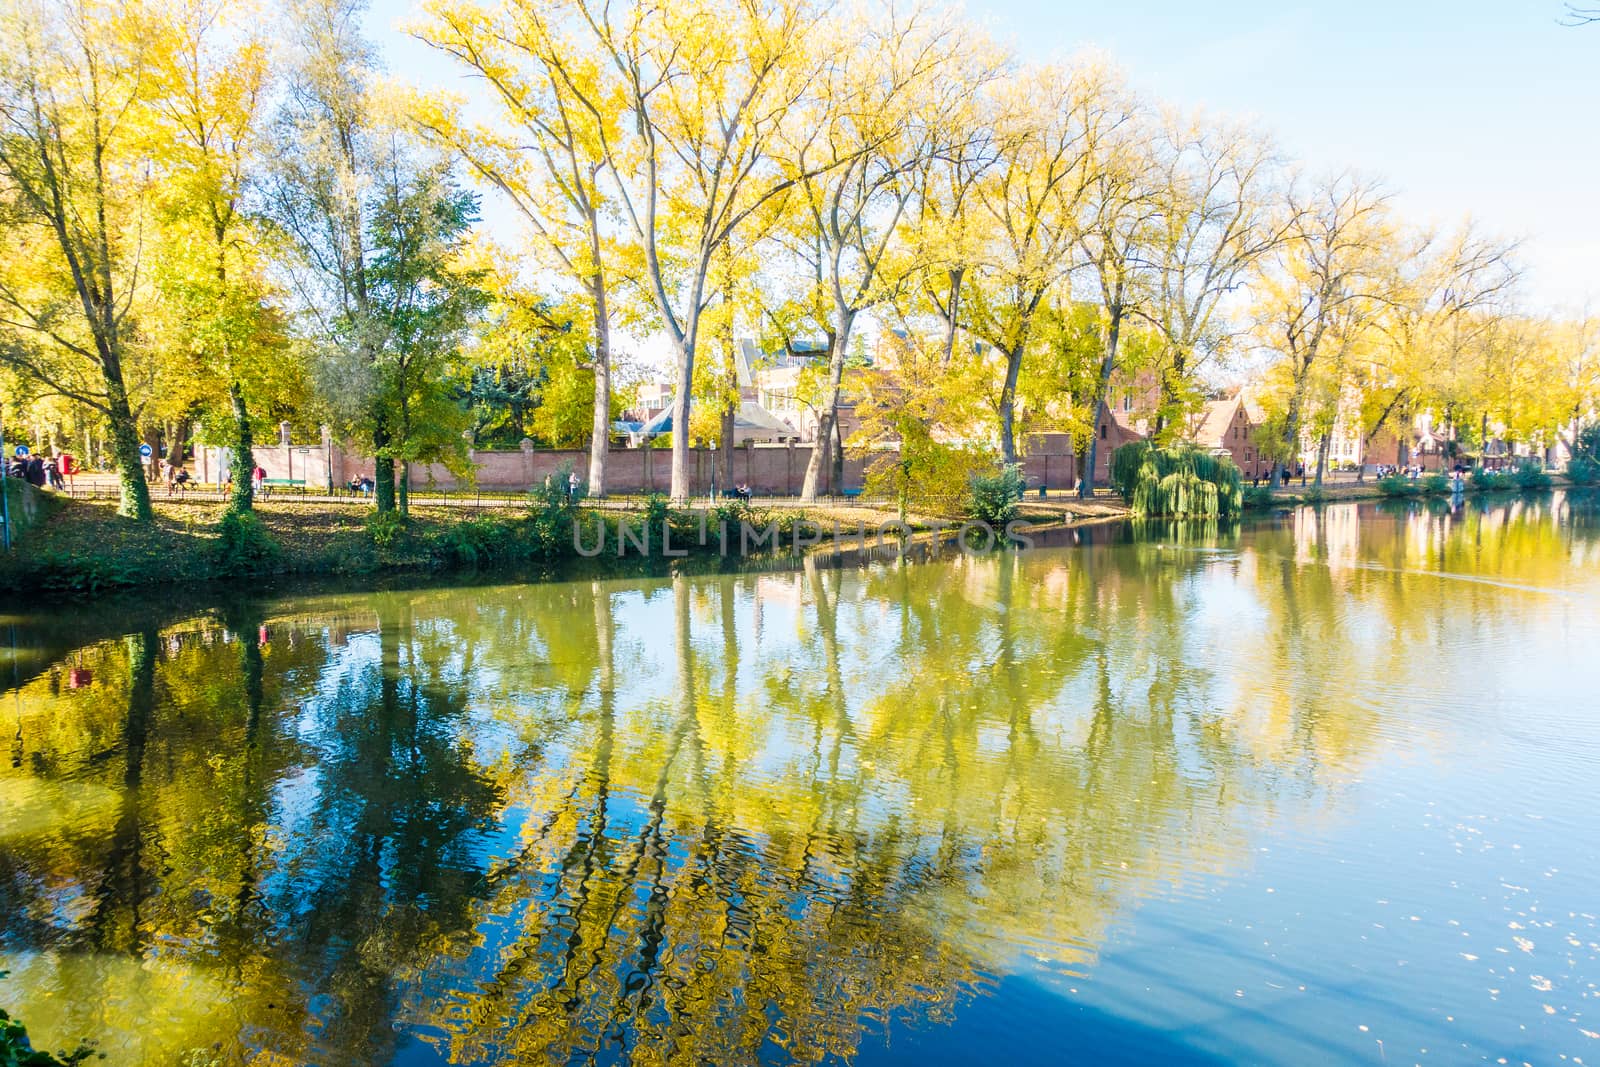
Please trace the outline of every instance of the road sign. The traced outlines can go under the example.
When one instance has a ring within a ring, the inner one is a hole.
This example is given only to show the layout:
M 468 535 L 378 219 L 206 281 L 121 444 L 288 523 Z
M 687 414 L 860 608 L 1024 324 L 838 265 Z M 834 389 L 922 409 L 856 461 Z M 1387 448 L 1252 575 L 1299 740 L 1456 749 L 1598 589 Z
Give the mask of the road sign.
M 145 459 L 149 459 L 153 454 L 153 450 L 151 444 L 145 443 L 140 445 L 139 450 L 140 456 Z
M 30 452 L 29 446 L 20 444 L 15 447 L 14 453 L 16 457 L 21 458 L 29 456 Z

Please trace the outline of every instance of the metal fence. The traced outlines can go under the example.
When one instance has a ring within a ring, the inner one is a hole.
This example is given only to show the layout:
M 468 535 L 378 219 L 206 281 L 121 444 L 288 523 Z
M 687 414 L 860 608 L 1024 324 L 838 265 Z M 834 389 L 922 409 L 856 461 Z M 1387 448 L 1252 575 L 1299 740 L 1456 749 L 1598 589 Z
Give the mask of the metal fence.
M 410 490 L 408 495 L 411 505 L 492 508 L 525 507 L 534 500 L 532 491 L 490 490 L 428 490 Z M 332 492 L 300 486 L 278 486 L 256 491 L 258 500 L 371 506 L 373 494 L 336 487 Z M 169 490 L 159 482 L 150 485 L 151 498 L 154 502 L 207 504 L 225 501 L 231 490 L 225 486 L 194 484 Z M 114 481 L 70 484 L 64 494 L 75 500 L 116 500 L 120 498 L 120 488 Z M 586 498 L 581 502 L 586 506 L 607 509 L 628 509 L 640 507 L 656 494 L 620 493 L 598 498 Z M 886 498 L 855 496 L 820 496 L 816 503 L 832 506 L 888 507 L 894 503 Z M 755 507 L 792 507 L 800 502 L 798 496 L 777 496 L 755 495 L 748 502 Z M 690 505 L 715 505 L 730 502 L 735 498 L 692 496 Z

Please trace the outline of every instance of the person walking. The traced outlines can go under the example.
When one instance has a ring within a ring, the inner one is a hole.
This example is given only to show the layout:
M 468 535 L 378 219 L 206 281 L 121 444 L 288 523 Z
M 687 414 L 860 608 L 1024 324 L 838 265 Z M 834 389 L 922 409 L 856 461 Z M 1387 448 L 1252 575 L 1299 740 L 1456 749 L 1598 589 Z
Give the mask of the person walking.
M 33 455 L 28 459 L 25 471 L 25 480 L 37 488 L 43 488 L 46 483 L 46 477 L 43 460 L 37 455 Z
M 64 480 L 60 469 L 56 460 L 52 457 L 45 465 L 47 484 L 51 489 L 60 490 L 64 489 Z
M 256 466 L 252 472 L 253 487 L 254 493 L 261 496 L 265 496 L 265 490 L 266 472 L 262 467 Z

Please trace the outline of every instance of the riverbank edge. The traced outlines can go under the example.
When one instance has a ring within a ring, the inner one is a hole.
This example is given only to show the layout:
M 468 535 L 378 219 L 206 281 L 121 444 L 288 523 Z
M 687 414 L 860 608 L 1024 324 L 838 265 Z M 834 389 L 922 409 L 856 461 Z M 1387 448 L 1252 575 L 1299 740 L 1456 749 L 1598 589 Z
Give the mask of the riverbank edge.
M 47 517 L 25 532 L 0 562 L 0 599 L 47 597 L 74 598 L 157 587 L 249 590 L 295 578 L 379 579 L 499 572 L 531 579 L 663 573 L 685 567 L 716 569 L 760 561 L 771 565 L 812 555 L 876 557 L 886 541 L 909 547 L 955 536 L 961 520 L 911 514 L 902 527 L 897 512 L 876 507 L 828 505 L 756 508 L 728 505 L 665 509 L 658 503 L 602 510 L 579 507 L 553 516 L 528 507 L 475 508 L 415 505 L 406 523 L 375 521 L 371 510 L 343 504 L 303 504 L 292 501 L 260 501 L 243 547 L 224 533 L 225 506 L 219 501 L 157 502 L 155 520 L 145 525 L 119 516 L 110 502 L 54 499 Z M 1128 513 L 1119 499 L 1088 502 L 1026 501 L 1014 529 L 1022 534 L 1119 519 Z M 596 545 L 596 522 L 608 529 L 604 545 Z M 658 531 L 666 519 L 670 538 L 664 546 Z M 626 541 L 617 533 L 620 522 L 632 532 Z M 720 523 L 728 523 L 729 535 L 719 536 Z
M 1247 486 L 1245 507 L 1248 512 L 1276 508 L 1333 503 L 1382 500 L 1413 501 L 1449 498 L 1450 492 L 1425 492 L 1420 490 L 1414 493 L 1400 494 L 1386 492 L 1374 481 L 1355 483 L 1349 482 L 1326 484 L 1319 488 L 1313 485 L 1281 487 L 1268 495 L 1263 487 L 1253 491 Z M 1484 488 L 1466 484 L 1464 491 L 1465 496 L 1498 495 L 1545 492 L 1556 490 L 1593 490 L 1596 486 L 1572 482 L 1563 476 L 1551 474 L 1551 485 L 1545 488 Z

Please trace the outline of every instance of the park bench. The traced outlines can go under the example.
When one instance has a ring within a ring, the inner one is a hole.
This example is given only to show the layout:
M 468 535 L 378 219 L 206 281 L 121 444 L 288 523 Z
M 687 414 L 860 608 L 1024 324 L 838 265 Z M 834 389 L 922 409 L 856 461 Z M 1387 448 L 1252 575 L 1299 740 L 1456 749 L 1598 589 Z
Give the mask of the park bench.
M 847 488 L 842 490 L 842 496 L 846 498 L 852 498 L 859 497 L 862 491 L 861 488 Z
M 296 489 L 303 494 L 307 484 L 304 479 L 267 478 L 262 483 L 264 492 L 269 492 L 274 489 L 283 488 L 291 488 Z

